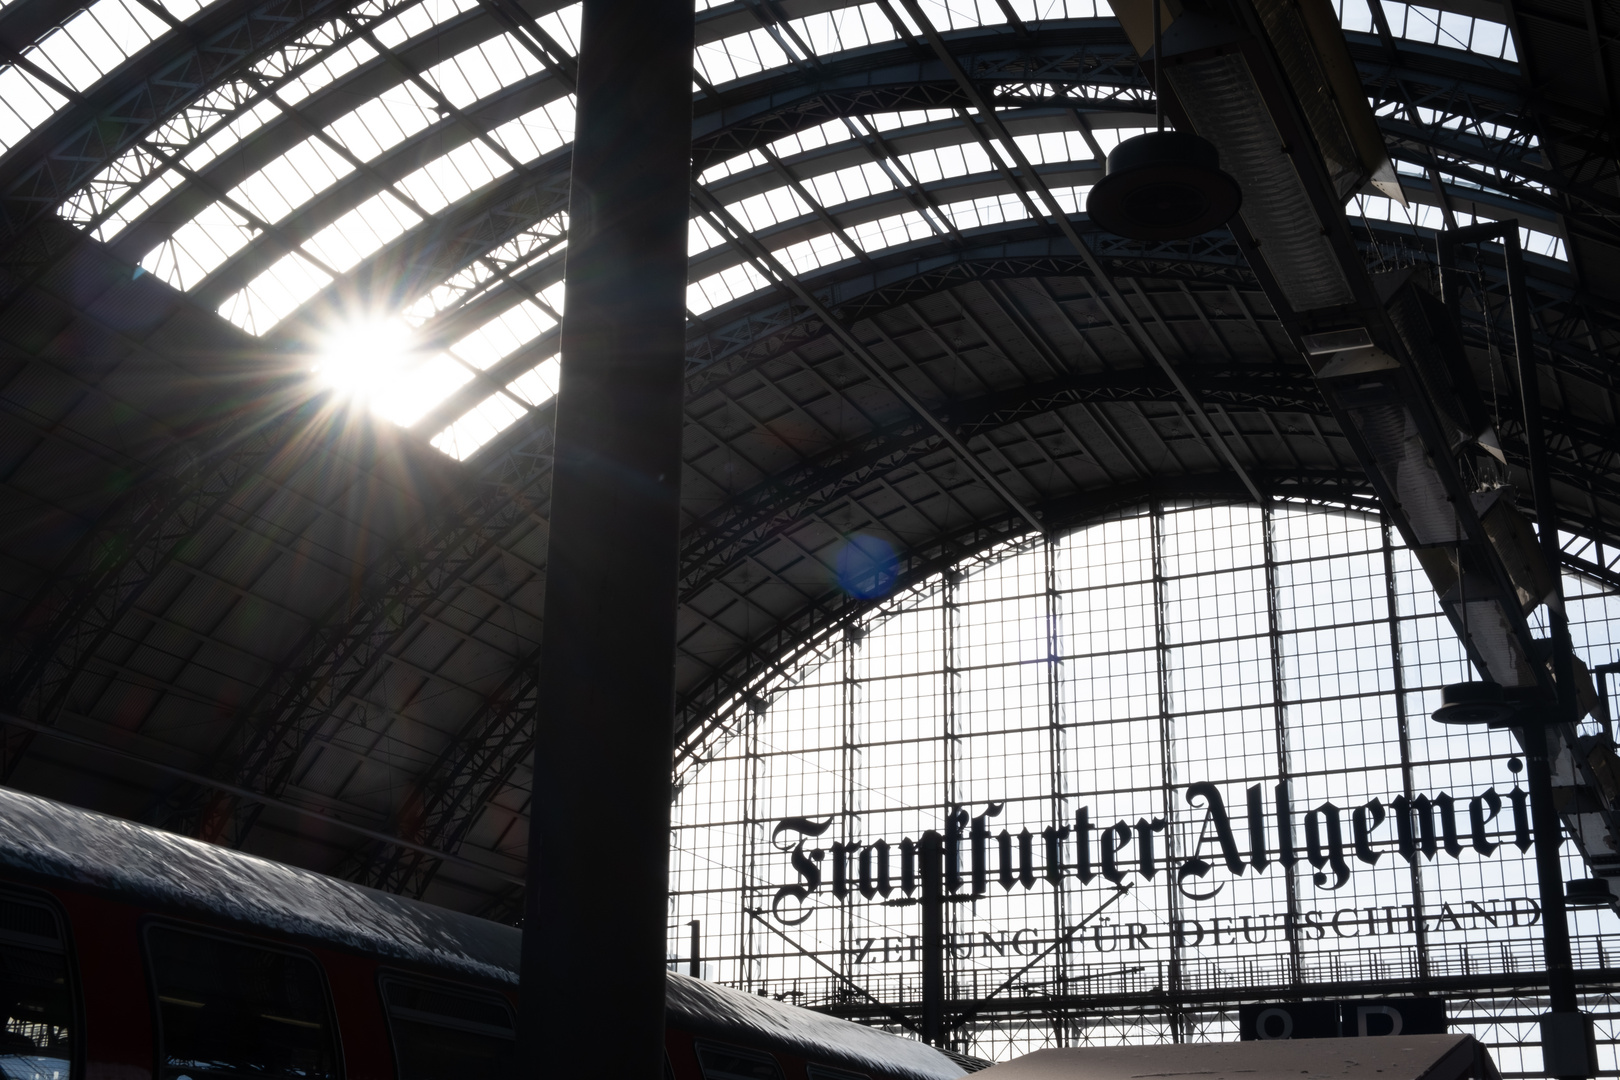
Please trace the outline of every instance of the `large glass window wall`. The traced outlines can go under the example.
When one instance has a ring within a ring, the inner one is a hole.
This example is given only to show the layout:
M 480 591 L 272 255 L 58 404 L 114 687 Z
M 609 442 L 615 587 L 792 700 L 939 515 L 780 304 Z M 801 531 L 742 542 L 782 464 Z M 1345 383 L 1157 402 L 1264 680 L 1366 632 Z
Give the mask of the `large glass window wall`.
M 921 838 L 933 830 L 944 842 L 946 1011 L 959 1049 L 998 1060 L 1042 1045 L 1235 1038 L 1243 1001 L 1440 994 L 1457 1029 L 1489 1043 L 1505 1076 L 1537 1074 L 1542 926 L 1523 800 L 1522 750 L 1510 732 L 1447 728 L 1429 719 L 1442 685 L 1469 677 L 1457 641 L 1418 565 L 1384 520 L 1358 512 L 1282 504 L 1152 507 L 1054 539 L 1011 543 L 881 603 L 754 689 L 735 723 L 690 757 L 675 806 L 670 919 L 671 965 L 686 971 L 692 922 L 697 922 L 703 977 L 902 1030 L 917 1022 L 922 990 Z M 1620 924 L 1609 911 L 1573 913 L 1574 950 L 1600 1030 L 1604 1070 L 1615 1070 L 1613 1008 L 1602 987 Z M 1609 588 L 1572 576 L 1567 585 L 1579 654 L 1592 666 L 1613 661 L 1620 606 Z M 1590 875 L 1571 844 L 1564 848 L 1567 877 Z

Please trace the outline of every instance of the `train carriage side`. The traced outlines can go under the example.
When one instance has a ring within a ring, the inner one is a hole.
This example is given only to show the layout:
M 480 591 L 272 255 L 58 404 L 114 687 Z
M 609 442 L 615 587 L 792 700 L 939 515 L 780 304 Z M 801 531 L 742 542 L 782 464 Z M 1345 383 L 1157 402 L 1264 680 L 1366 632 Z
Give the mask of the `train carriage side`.
M 7 1009 L 0 1044 L 0 1080 L 476 1080 L 505 1072 L 516 1045 L 516 989 L 520 934 L 514 929 L 17 792 L 0 790 L 0 1007 Z M 921 1043 L 671 974 L 666 1064 L 673 1080 L 947 1080 L 965 1072 L 960 1064 Z

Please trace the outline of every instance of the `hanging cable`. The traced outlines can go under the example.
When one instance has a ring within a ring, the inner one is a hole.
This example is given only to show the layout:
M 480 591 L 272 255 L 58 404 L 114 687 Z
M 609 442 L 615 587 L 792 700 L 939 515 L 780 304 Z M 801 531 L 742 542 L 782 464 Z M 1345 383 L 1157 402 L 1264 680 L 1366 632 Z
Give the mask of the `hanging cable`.
M 1162 0 L 1153 0 L 1153 50 L 1154 54 L 1153 87 L 1155 110 L 1156 130 L 1162 133 L 1164 126 L 1160 81 L 1162 30 Z

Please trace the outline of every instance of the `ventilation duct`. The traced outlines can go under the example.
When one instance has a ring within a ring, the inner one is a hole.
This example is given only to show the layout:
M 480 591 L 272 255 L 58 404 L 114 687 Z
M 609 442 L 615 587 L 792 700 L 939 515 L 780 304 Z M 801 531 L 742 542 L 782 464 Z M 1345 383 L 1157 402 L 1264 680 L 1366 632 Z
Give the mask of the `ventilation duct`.
M 1159 50 L 1152 49 L 1152 0 L 1111 0 L 1115 13 L 1147 65 L 1162 65 L 1166 113 L 1217 146 L 1223 168 L 1235 178 L 1243 192 L 1243 240 L 1252 262 L 1260 260 L 1289 308 L 1298 313 L 1340 309 L 1357 302 L 1356 285 L 1344 267 L 1348 235 L 1324 227 L 1324 221 L 1343 221 L 1342 206 L 1348 197 L 1370 186 L 1404 202 L 1395 173 L 1328 0 L 1206 0 L 1166 3 L 1160 12 L 1165 25 Z

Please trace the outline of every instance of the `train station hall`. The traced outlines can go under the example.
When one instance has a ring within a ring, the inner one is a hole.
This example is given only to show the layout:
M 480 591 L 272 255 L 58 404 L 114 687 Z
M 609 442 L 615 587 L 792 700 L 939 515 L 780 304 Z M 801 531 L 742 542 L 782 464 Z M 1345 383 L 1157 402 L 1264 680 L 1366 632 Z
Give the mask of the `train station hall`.
M 957 1080 L 1620 1080 L 1620 0 L 0 0 L 0 1080 Z

